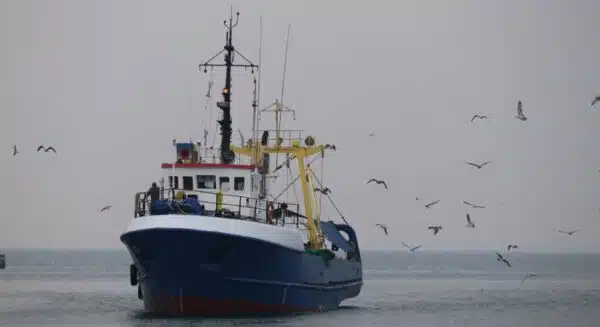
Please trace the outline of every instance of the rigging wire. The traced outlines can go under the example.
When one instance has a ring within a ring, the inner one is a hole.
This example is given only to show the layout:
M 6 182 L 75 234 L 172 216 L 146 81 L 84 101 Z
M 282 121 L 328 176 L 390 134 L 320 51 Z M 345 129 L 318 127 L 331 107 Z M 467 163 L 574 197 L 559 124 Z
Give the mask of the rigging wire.
M 350 225 L 349 224 L 340 210 L 334 202 L 330 195 L 329 194 L 325 194 L 334 208 L 335 208 L 337 212 L 340 216 L 343 221 L 348 225 Z M 323 185 L 314 172 L 313 173 L 311 169 L 311 172 L 313 176 L 321 188 L 323 188 Z
M 276 116 L 275 114 L 276 122 L 276 143 L 278 149 L 279 147 L 279 139 L 280 135 L 279 134 L 281 127 L 281 123 L 282 119 L 281 115 L 281 111 L 284 107 L 284 95 L 285 83 L 287 63 L 288 50 L 290 35 L 291 24 L 288 24 L 287 36 L 286 38 L 285 45 L 284 64 L 282 76 L 281 90 L 281 94 L 280 99 L 279 108 L 276 107 Z M 279 155 L 276 155 L 276 166 L 278 166 Z
M 273 201 L 277 201 L 278 198 L 285 193 L 286 190 L 290 188 L 289 187 L 293 185 L 300 176 L 300 173 L 298 173 L 298 174 L 285 188 L 285 189 L 280 192 L 277 196 L 273 197 Z M 307 165 L 311 165 L 318 157 L 316 157 L 312 159 Z M 291 174 L 291 171 L 288 172 Z M 295 187 L 294 190 L 295 192 Z M 299 203 L 298 199 L 297 200 Z

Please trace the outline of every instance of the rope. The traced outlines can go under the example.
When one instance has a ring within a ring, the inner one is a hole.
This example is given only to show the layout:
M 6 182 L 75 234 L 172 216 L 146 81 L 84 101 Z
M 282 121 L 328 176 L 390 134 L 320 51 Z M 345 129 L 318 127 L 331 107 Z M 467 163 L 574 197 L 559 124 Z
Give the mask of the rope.
M 324 172 L 324 153 L 322 150 L 321 154 L 321 158 L 322 158 L 320 166 L 320 172 L 321 180 L 323 180 Z M 322 191 L 319 197 L 319 212 L 320 210 L 322 217 L 323 215 L 323 209 L 322 202 L 323 194 Z
M 325 194 L 329 200 L 330 202 L 336 210 L 339 215 L 346 225 L 350 225 L 349 224 L 337 206 L 334 202 L 329 194 Z M 321 189 L 323 188 L 323 184 L 321 182 L 317 177 L 315 173 L 311 171 L 311 172 L 313 175 L 313 176 L 319 185 Z

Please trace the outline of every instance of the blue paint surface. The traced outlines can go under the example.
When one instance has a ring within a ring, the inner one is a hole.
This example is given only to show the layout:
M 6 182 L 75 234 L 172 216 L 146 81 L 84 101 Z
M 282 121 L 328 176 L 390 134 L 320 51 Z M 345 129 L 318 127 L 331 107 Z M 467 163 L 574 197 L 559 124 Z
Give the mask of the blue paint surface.
M 180 229 L 155 229 L 126 233 L 120 237 L 128 248 L 138 269 L 146 309 L 152 310 L 152 299 L 168 297 L 198 297 L 219 301 L 242 301 L 255 304 L 284 306 L 291 310 L 328 310 L 337 308 L 342 301 L 358 295 L 362 287 L 362 265 L 359 254 L 357 259 L 335 258 L 329 261 L 320 256 L 253 239 L 212 232 L 205 232 Z M 355 242 L 357 245 L 354 233 L 350 233 Z

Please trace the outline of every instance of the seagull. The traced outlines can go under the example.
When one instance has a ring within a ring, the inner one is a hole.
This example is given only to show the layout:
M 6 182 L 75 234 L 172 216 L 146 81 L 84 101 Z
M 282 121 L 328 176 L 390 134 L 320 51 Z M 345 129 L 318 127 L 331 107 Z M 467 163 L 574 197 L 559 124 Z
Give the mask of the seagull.
M 440 202 L 440 200 L 436 200 L 436 201 L 431 202 L 425 205 L 426 208 L 428 209 L 432 206 Z
M 100 212 L 103 212 L 111 209 L 113 207 L 110 205 L 108 205 L 100 209 Z
M 483 168 L 486 165 L 490 163 L 490 161 L 487 161 L 481 164 L 477 164 L 470 162 L 464 162 L 467 164 L 478 168 L 479 169 Z
M 37 149 L 38 153 L 40 150 L 44 150 L 44 152 L 46 152 L 53 151 L 56 155 L 56 150 L 51 146 L 50 146 L 46 148 L 42 145 L 40 145 Z
M 374 178 L 370 178 L 372 179 L 368 180 L 366 184 L 368 184 L 372 182 L 374 182 L 378 184 L 383 184 L 386 190 L 388 189 L 387 184 L 384 180 L 379 180 Z
M 16 156 L 19 152 L 16 145 L 13 145 L 13 156 Z
M 577 230 L 568 231 L 564 231 L 560 230 L 557 232 L 567 234 L 570 236 L 574 234 L 575 233 L 581 229 L 575 229 Z
M 402 242 L 402 245 L 408 249 L 412 252 L 416 251 L 417 250 L 422 247 L 422 245 L 414 246 L 416 247 L 411 247 L 404 242 Z
M 467 201 L 463 201 L 463 203 L 472 207 L 473 208 L 484 208 L 487 206 L 482 206 L 473 204 Z
M 525 275 L 521 282 L 522 285 L 526 279 L 530 278 L 537 277 L 537 274 L 529 273 Z
M 521 101 L 518 101 L 517 111 L 517 115 L 514 117 L 521 120 L 522 121 L 526 121 L 527 119 L 527 117 L 523 114 L 522 103 Z
M 388 235 L 387 226 L 382 224 L 376 224 L 376 226 L 382 229 L 386 235 L 386 236 Z
M 508 267 L 512 267 L 511 263 L 503 257 L 500 253 L 496 252 L 497 256 L 497 261 L 504 262 Z
M 333 149 L 331 150 L 336 151 L 336 146 L 333 144 L 325 144 L 324 147 L 324 149 Z
M 471 122 L 475 121 L 473 120 L 477 118 L 481 119 L 485 119 L 489 118 L 485 115 L 480 115 L 476 114 L 472 117 Z
M 591 106 L 593 106 L 598 102 L 600 102 L 600 94 L 598 97 L 597 95 L 591 103 Z
M 438 225 L 439 226 L 429 226 L 428 228 L 429 230 L 433 230 L 433 234 L 434 236 L 438 234 L 439 231 L 443 229 L 443 227 Z
M 516 245 L 509 244 L 507 248 L 507 251 L 510 251 L 512 249 L 518 249 L 519 247 L 520 246 Z
M 475 228 L 475 224 L 471 221 L 470 215 L 468 212 L 466 215 L 467 224 L 466 227 Z
M 320 188 L 314 188 L 315 193 L 316 192 L 320 192 L 326 195 L 329 193 L 331 193 L 331 190 L 327 187 L 326 187 L 322 189 Z
M 205 95 L 207 98 L 211 98 L 211 90 L 213 85 L 213 81 L 211 80 L 212 81 L 208 81 L 208 89 L 206 95 Z

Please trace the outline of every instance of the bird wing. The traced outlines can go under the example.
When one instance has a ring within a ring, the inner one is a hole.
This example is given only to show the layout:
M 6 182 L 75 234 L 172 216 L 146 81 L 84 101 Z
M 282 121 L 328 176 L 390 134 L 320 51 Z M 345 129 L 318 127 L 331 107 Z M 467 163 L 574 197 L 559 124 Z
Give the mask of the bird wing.
M 46 147 L 45 152 L 52 151 L 55 153 L 56 153 L 56 150 L 51 146 L 47 148 Z
M 413 251 L 414 251 L 422 247 L 422 245 L 419 245 L 414 247 L 410 250 Z
M 521 101 L 518 101 L 517 112 L 518 115 L 522 115 L 523 114 L 522 103 Z
M 384 181 L 380 182 L 383 184 L 386 190 L 388 189 L 387 183 Z
M 490 163 L 490 161 L 488 161 L 484 162 L 484 163 L 479 166 L 482 167 Z
M 592 101 L 591 106 L 594 106 L 599 100 L 600 102 L 600 96 L 598 96 Z
M 497 252 L 496 251 L 497 257 L 498 259 L 502 260 L 503 258 L 501 254 Z
M 568 233 L 568 232 L 560 230 L 557 231 L 560 233 Z
M 43 149 L 45 148 L 43 147 L 45 146 L 41 145 L 37 148 L 37 151 L 39 151 Z
M 368 180 L 366 184 L 368 184 L 372 182 L 377 182 L 377 180 L 373 178 L 372 178 Z
M 463 201 L 463 203 L 470 206 L 474 206 L 475 205 L 467 201 Z
M 432 206 L 438 203 L 439 202 L 441 201 L 439 200 L 435 200 L 437 201 L 434 201 L 426 205 L 428 207 Z
M 405 242 L 401 242 L 402 246 L 407 247 L 405 248 L 410 248 L 410 246 L 408 246 Z
M 471 120 L 472 123 L 474 119 L 480 116 L 476 115 L 473 115 L 472 119 Z
M 472 166 L 479 167 L 479 165 L 469 162 L 464 162 L 467 164 Z
M 466 215 L 466 219 L 468 224 L 472 224 L 471 220 L 470 215 L 468 212 Z
M 510 267 L 512 267 L 511 263 L 507 260 L 503 258 L 502 261 L 503 259 L 503 263 L 504 262 Z

